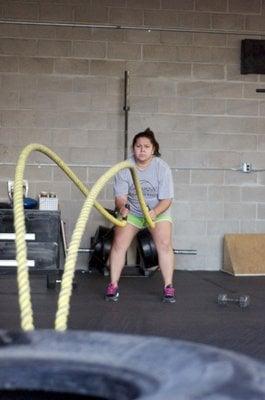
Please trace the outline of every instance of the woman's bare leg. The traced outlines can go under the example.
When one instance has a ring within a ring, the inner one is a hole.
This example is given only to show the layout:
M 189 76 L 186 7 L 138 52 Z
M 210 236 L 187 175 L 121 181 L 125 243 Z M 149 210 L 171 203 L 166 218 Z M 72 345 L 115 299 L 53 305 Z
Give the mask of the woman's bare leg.
M 161 221 L 156 223 L 155 228 L 149 230 L 151 234 L 157 249 L 159 266 L 163 277 L 165 286 L 172 284 L 173 279 L 174 265 L 174 256 L 172 246 L 172 224 L 168 221 Z
M 109 263 L 110 261 L 110 266 L 111 284 L 117 285 L 120 278 L 121 273 L 124 266 L 125 262 L 126 253 L 132 241 L 139 229 L 134 226 L 128 223 L 125 227 L 114 227 L 114 237 L 110 254 Z

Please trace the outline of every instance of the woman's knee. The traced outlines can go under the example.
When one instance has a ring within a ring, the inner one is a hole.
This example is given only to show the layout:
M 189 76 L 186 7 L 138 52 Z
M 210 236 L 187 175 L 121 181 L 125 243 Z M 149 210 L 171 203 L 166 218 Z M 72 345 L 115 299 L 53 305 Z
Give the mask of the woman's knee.
M 116 252 L 126 252 L 129 246 L 129 244 L 125 241 L 121 239 L 115 238 L 114 236 L 114 240 L 113 240 L 111 249 L 115 251 Z
M 132 234 L 130 231 L 126 230 L 126 228 L 121 228 L 125 230 L 121 231 L 120 229 L 116 229 L 114 233 L 114 236 L 112 244 L 112 249 L 113 249 L 118 252 L 120 252 L 127 251 L 131 243 L 133 235 Z
M 171 240 L 169 240 L 165 238 L 159 238 L 156 242 L 156 246 L 158 251 L 169 252 L 171 252 L 172 251 L 172 247 Z

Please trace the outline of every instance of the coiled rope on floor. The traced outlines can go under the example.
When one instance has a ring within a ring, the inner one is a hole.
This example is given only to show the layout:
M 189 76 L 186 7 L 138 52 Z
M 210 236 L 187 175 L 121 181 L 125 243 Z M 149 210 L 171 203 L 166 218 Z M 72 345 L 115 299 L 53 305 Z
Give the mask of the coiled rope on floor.
M 25 331 L 34 330 L 33 315 L 30 292 L 29 276 L 27 264 L 27 250 L 25 236 L 26 232 L 23 199 L 23 179 L 27 157 L 34 151 L 38 151 L 46 155 L 54 161 L 66 174 L 87 197 L 82 208 L 74 230 L 66 259 L 61 285 L 55 322 L 55 329 L 61 331 L 66 330 L 69 311 L 73 280 L 78 251 L 80 244 L 92 207 L 95 206 L 99 212 L 111 222 L 116 225 L 122 227 L 126 225 L 127 221 L 122 221 L 114 217 L 103 208 L 96 200 L 98 195 L 108 180 L 112 178 L 116 173 L 123 169 L 129 168 L 131 172 L 139 201 L 148 226 L 154 228 L 154 223 L 151 218 L 145 202 L 136 170 L 133 164 L 127 161 L 120 162 L 111 168 L 99 178 L 90 190 L 84 185 L 76 175 L 63 161 L 57 154 L 47 147 L 43 145 L 34 143 L 25 147 L 20 154 L 16 168 L 14 186 L 14 222 L 16 237 L 16 250 L 18 291 L 21 322 L 21 328 Z

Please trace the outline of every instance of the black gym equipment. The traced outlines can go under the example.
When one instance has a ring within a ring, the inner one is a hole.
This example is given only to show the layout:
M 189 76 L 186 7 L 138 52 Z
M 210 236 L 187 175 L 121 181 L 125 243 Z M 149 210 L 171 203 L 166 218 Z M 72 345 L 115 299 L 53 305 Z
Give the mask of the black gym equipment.
M 73 400 L 82 399 L 152 400 L 179 399 L 199 400 L 212 399 L 241 400 L 263 400 L 265 396 L 264 378 L 265 374 L 265 365 L 247 356 L 201 344 L 155 337 L 79 331 L 68 331 L 64 333 L 46 330 L 20 332 L 0 331 L 0 399 L 19 399 L 36 400 L 45 399 L 56 400 L 69 399 Z
M 90 244 L 90 248 L 88 250 L 91 254 L 88 265 L 89 271 L 96 269 L 105 275 L 109 275 L 108 260 L 114 233 L 114 228 L 107 228 L 103 226 L 99 226 L 95 234 L 91 239 Z M 136 236 L 137 241 L 136 258 L 137 263 L 134 267 L 134 274 L 147 277 L 153 274 L 157 269 L 151 270 L 153 268 L 158 266 L 158 257 L 155 245 L 149 230 L 147 229 L 140 230 Z M 196 250 L 181 250 L 173 249 L 174 254 L 184 254 L 195 255 L 197 254 Z
M 99 226 L 96 231 L 95 236 L 91 237 L 90 244 L 90 249 L 88 249 L 90 255 L 88 263 L 88 269 L 91 273 L 95 269 L 105 276 L 109 276 L 109 271 L 108 260 L 110 252 L 114 234 L 114 227 L 110 228 L 103 226 Z M 140 256 L 137 247 L 136 261 L 137 261 L 136 265 L 128 265 L 127 262 L 122 274 L 124 276 L 148 276 L 153 272 L 146 268 L 145 264 L 140 260 Z
M 240 306 L 240 308 L 245 308 L 249 306 L 250 304 L 250 297 L 247 295 L 241 295 L 238 297 L 230 297 L 226 294 L 224 293 L 222 293 L 218 295 L 217 300 L 217 304 L 225 306 L 229 304 L 227 303 L 234 303 Z
M 145 266 L 145 268 L 150 268 L 158 265 L 158 257 L 156 249 L 155 244 L 150 233 L 147 229 L 143 229 L 137 233 L 137 242 L 141 258 Z
M 27 255 L 30 265 L 30 272 L 35 272 L 46 273 L 47 288 L 55 288 L 56 284 L 61 278 L 62 271 L 60 267 L 63 261 L 63 247 L 61 231 L 61 215 L 60 211 L 41 210 L 25 209 L 25 217 L 27 248 Z M 0 260 L 1 270 L 6 271 L 10 271 L 10 265 L 15 265 L 16 259 L 16 251 L 14 227 L 14 217 L 12 208 L 0 208 Z
M 154 241 L 153 240 L 150 232 L 147 228 L 138 232 L 137 237 L 138 247 L 142 258 L 145 265 L 145 268 L 151 268 L 158 265 L 158 256 Z M 192 250 L 184 249 L 186 250 L 177 249 L 173 249 L 173 254 L 177 254 L 196 255 L 197 254 L 196 250 Z
M 97 229 L 95 234 L 90 240 L 90 247 L 89 251 L 91 254 L 89 258 L 89 262 L 88 265 L 89 271 L 96 269 L 105 275 L 109 275 L 107 264 L 110 251 L 113 238 L 114 232 L 113 228 L 109 228 L 100 225 Z
M 46 285 L 48 289 L 54 289 L 61 284 L 62 280 L 63 271 L 62 269 L 58 269 L 58 270 L 53 272 L 49 272 L 46 276 Z M 72 286 L 74 290 L 77 286 L 77 284 L 75 280 L 73 280 Z

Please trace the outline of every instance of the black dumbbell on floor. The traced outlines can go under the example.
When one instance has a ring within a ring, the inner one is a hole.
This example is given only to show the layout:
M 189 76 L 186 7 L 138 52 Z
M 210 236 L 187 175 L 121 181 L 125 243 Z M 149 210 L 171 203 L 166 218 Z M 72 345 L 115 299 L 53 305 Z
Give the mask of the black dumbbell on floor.
M 249 306 L 250 304 L 250 297 L 247 295 L 242 295 L 238 297 L 232 297 L 229 298 L 227 294 L 219 294 L 217 298 L 217 303 L 220 305 L 226 305 L 231 302 L 232 303 L 237 303 L 241 308 L 245 308 Z

